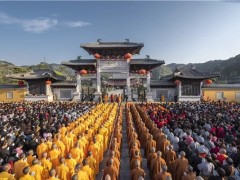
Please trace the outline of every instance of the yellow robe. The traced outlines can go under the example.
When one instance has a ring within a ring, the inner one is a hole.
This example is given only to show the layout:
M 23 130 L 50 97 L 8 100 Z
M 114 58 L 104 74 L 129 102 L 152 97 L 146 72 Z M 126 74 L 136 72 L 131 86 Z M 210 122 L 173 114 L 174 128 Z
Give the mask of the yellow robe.
M 42 143 L 38 145 L 36 150 L 38 158 L 41 159 L 42 157 L 42 153 L 49 151 L 48 150 L 48 145 L 46 143 Z
M 82 171 L 86 172 L 88 176 L 89 180 L 90 180 L 94 179 L 93 170 L 88 166 L 90 165 L 86 165 L 82 167 Z
M 70 178 L 70 171 L 68 167 L 66 165 L 62 164 L 56 167 L 56 171 L 58 176 L 61 180 L 69 180 Z
M 34 180 L 36 179 L 32 176 L 28 174 L 26 175 L 25 175 L 18 180 Z
M 65 157 L 65 145 L 64 144 L 61 140 L 57 140 L 55 143 L 60 150 L 61 154 L 61 157 Z
M 75 166 L 77 163 L 78 162 L 74 159 L 72 158 L 70 159 L 66 159 L 65 162 L 66 160 L 66 164 L 71 172 L 72 169 L 73 171 L 75 167 Z
M 74 159 L 79 163 L 81 163 L 84 157 L 85 157 L 84 154 L 83 150 L 79 148 L 72 148 L 70 151 L 71 154 Z
M 27 166 L 29 166 L 27 162 L 21 159 L 22 160 L 19 160 L 16 162 L 14 164 L 15 178 L 18 179 L 24 175 L 23 173 L 23 169 Z
M 52 163 L 48 160 L 46 158 L 42 158 L 40 161 L 43 168 L 43 174 L 42 172 L 43 176 L 43 179 L 45 179 L 49 178 L 49 171 L 52 167 Z
M 55 149 L 54 149 L 50 151 L 49 152 L 48 157 L 49 157 L 52 164 L 52 167 L 55 168 L 59 165 L 59 161 L 60 151 L 59 151 Z
M 0 175 L 0 180 L 15 180 L 14 176 L 11 174 L 7 172 L 1 172 Z
M 31 172 L 34 172 L 36 174 L 34 176 L 35 180 L 41 180 L 42 179 L 43 171 L 43 167 L 40 165 L 37 164 L 30 167 L 31 168 Z
M 31 155 L 30 155 L 28 156 L 27 157 L 27 162 L 29 165 L 30 167 L 32 165 L 32 161 L 35 159 L 37 159 Z
M 96 163 L 96 159 L 92 156 L 90 156 L 86 159 L 88 159 L 89 166 L 93 171 L 94 176 L 99 173 L 99 164 Z

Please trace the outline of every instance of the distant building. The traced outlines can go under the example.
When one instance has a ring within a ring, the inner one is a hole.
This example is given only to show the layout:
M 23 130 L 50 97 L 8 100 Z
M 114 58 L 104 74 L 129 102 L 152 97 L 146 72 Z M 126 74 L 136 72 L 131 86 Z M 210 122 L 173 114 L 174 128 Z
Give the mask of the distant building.
M 210 85 L 203 85 L 202 89 L 203 93 L 203 97 L 205 101 L 220 101 L 218 100 L 224 101 L 222 100 L 229 102 L 233 101 L 238 102 L 240 102 L 240 84 L 212 84 Z
M 23 101 L 26 94 L 27 90 L 25 85 L 0 85 L 0 102 L 10 102 Z
M 162 78 L 158 81 L 151 81 L 151 88 L 153 95 L 154 100 L 157 101 L 163 96 L 166 101 L 172 101 L 174 100 L 174 96 L 177 96 L 178 101 L 200 101 L 202 94 L 201 86 L 203 85 L 204 80 L 214 78 L 219 76 L 219 74 L 205 74 L 201 72 L 200 72 L 193 67 L 184 67 L 182 68 L 176 68 L 176 70 L 170 75 L 166 76 Z

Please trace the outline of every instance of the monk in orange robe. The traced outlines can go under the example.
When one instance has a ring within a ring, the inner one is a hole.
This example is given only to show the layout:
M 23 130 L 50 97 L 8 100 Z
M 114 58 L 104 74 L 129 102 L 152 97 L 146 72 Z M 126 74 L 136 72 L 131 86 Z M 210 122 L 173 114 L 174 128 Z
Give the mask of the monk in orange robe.
M 148 154 L 147 159 L 147 165 L 149 169 L 151 165 L 151 163 L 157 156 L 157 153 L 155 152 L 155 148 L 152 148 L 151 151 L 152 152 Z
M 144 153 L 145 151 L 145 157 L 147 157 L 151 150 L 151 148 L 156 148 L 156 142 L 157 141 L 153 140 L 153 136 L 151 135 L 150 134 L 149 138 L 146 143 L 145 149 Z
M 136 161 L 135 164 L 135 168 L 131 170 L 131 180 L 137 180 L 140 178 L 138 177 L 143 177 L 144 179 L 145 175 L 145 174 L 144 170 L 140 167 L 140 162 Z
M 163 166 L 162 168 L 162 172 L 158 172 L 160 173 L 155 174 L 153 180 L 166 180 L 168 176 L 170 179 L 172 177 L 170 173 L 167 172 L 167 166 Z
M 176 180 L 181 180 L 183 175 L 184 175 L 184 173 L 186 170 L 189 164 L 187 159 L 185 157 L 185 153 L 186 152 L 182 151 L 180 153 L 180 158 L 174 161 L 173 164 L 173 179 Z
M 168 168 L 170 172 L 172 171 L 171 168 L 172 162 L 176 160 L 177 158 L 176 152 L 173 150 L 173 146 L 171 145 L 169 145 L 168 148 L 165 153 L 165 157 L 164 158 L 167 164 Z
M 160 172 L 162 167 L 162 166 L 166 166 L 166 164 L 165 160 L 161 157 L 162 155 L 161 151 L 158 151 L 157 154 L 157 158 L 152 161 L 150 172 L 151 177 L 154 177 L 154 175 Z
M 136 151 L 135 154 L 135 156 L 131 159 L 130 164 L 130 168 L 131 170 L 135 168 L 136 161 L 140 162 L 140 166 L 142 166 L 142 159 L 139 154 L 139 151 Z
M 162 153 L 163 157 L 165 157 L 165 155 L 166 147 L 170 145 L 170 143 L 167 139 L 167 138 L 166 134 L 163 138 L 163 139 L 160 144 L 160 150 Z
M 189 180 L 196 179 L 196 175 L 193 171 L 193 167 L 189 165 L 187 169 L 187 172 L 182 176 L 182 180 Z
M 118 173 L 119 173 L 117 169 L 113 166 L 113 159 L 110 159 L 108 164 L 105 168 L 104 170 L 103 179 L 107 178 L 106 177 L 106 176 L 110 176 L 110 179 L 113 180 L 117 180 L 118 178 Z

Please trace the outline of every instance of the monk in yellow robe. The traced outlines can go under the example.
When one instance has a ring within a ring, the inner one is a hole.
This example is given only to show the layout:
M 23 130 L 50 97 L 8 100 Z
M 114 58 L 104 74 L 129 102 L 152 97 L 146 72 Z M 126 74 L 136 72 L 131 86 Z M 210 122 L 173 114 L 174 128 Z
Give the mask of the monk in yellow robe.
M 77 141 L 75 145 L 70 151 L 70 152 L 72 156 L 77 162 L 78 163 L 82 163 L 82 159 L 83 160 L 85 156 L 84 157 L 84 152 L 82 148 L 79 148 L 79 144 Z
M 4 179 L 9 180 L 15 180 L 14 176 L 11 174 L 7 172 L 9 171 L 11 167 L 9 163 L 5 164 L 2 166 L 2 172 L 0 174 L 0 179 L 2 180 L 6 180 Z
M 67 128 L 66 128 L 64 123 L 63 122 L 60 132 L 61 132 L 61 136 L 64 136 L 67 130 Z
M 32 173 L 34 173 L 34 176 L 35 180 L 41 180 L 43 176 L 43 168 L 39 163 L 38 159 L 34 159 L 32 163 L 32 166 L 30 168 Z
M 23 172 L 23 170 L 24 168 L 29 166 L 28 164 L 24 153 L 22 153 L 19 158 L 20 158 L 19 160 L 14 163 L 14 166 L 15 178 L 18 179 L 24 175 Z
M 47 152 L 45 152 L 42 154 L 42 158 L 40 160 L 41 164 L 43 168 L 43 174 L 42 172 L 43 176 L 42 174 L 43 179 L 45 179 L 49 178 L 49 172 L 52 167 L 52 163 L 47 159 Z
M 52 164 L 52 167 L 55 168 L 59 165 L 59 158 L 61 153 L 58 149 L 56 144 L 53 144 L 52 147 L 52 151 L 51 149 L 48 153 L 48 157 L 49 157 Z
M 25 167 L 24 167 L 22 171 L 23 175 L 23 176 L 18 179 L 20 180 L 35 180 L 35 178 L 29 174 L 30 172 L 30 168 L 31 167 L 27 166 Z
M 44 139 L 42 138 L 41 137 L 41 142 L 37 147 L 36 151 L 38 158 L 41 158 L 42 157 L 42 153 L 45 152 L 49 151 L 48 150 L 48 145 L 46 144 Z
M 68 167 L 70 171 L 74 171 L 75 166 L 77 163 L 76 159 L 72 158 L 72 155 L 69 153 L 66 160 L 65 159 L 66 164 Z
M 86 172 L 88 176 L 89 180 L 94 179 L 94 175 L 93 171 L 89 166 L 88 161 L 89 160 L 85 159 L 84 158 L 83 163 L 82 171 Z
M 56 144 L 60 152 L 62 158 L 63 157 L 65 156 L 65 146 L 63 142 L 61 140 L 61 136 L 60 133 L 57 137 L 57 140 L 53 143 Z
M 59 179 L 64 180 L 69 180 L 70 178 L 70 172 L 69 168 L 65 165 L 65 158 L 61 157 L 63 158 L 60 158 L 60 165 L 56 167 L 56 171 L 59 178 Z
M 87 161 L 88 159 L 89 166 L 93 171 L 94 176 L 97 176 L 95 175 L 99 173 L 99 164 L 96 164 L 96 160 L 93 156 L 91 151 L 89 151 L 88 154 Z
M 36 160 L 36 157 L 32 155 L 34 154 L 33 150 L 29 150 L 27 154 L 27 162 L 29 165 L 30 167 L 32 164 L 32 162 L 35 158 Z
M 56 177 L 56 170 L 55 169 L 51 169 L 49 172 L 49 178 L 45 180 L 60 180 L 60 179 Z
M 100 151 L 100 147 L 96 140 L 96 137 L 95 139 L 94 137 L 93 142 L 91 142 L 90 147 L 89 145 L 88 151 L 91 151 L 93 156 L 96 160 L 96 163 L 99 164 L 99 157 Z
M 76 164 L 76 165 L 74 169 L 74 171 L 71 175 L 71 177 L 75 175 L 76 174 L 77 174 L 78 180 L 89 180 L 88 174 L 80 169 L 82 168 L 82 167 L 80 163 Z
M 67 155 L 72 147 L 73 147 L 73 139 L 71 137 L 69 132 L 68 131 L 66 132 L 64 137 L 62 137 L 62 142 L 64 143 L 65 147 L 65 155 Z

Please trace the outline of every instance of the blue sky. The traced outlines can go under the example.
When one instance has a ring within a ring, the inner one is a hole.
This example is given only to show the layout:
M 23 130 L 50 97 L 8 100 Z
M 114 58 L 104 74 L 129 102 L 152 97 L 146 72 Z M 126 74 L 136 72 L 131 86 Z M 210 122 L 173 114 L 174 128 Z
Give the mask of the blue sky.
M 51 63 L 60 63 L 67 60 L 74 59 L 80 55 L 85 58 L 91 58 L 84 50 L 80 48 L 80 43 L 93 42 L 100 38 L 103 41 L 124 41 L 126 37 L 135 42 L 143 42 L 144 46 L 139 57 L 144 57 L 147 53 L 151 58 L 165 60 L 165 64 L 174 63 L 186 63 L 205 62 L 209 60 L 224 59 L 240 54 L 240 3 L 234 2 L 177 2 L 129 2 L 125 1 L 121 2 L 46 2 L 0 2 L 0 59 L 4 59 L 17 65 L 36 64 L 45 60 Z

